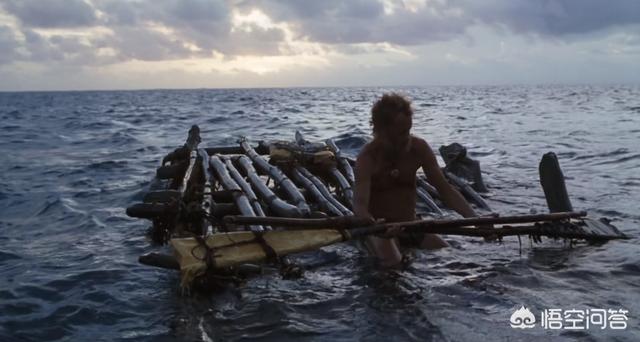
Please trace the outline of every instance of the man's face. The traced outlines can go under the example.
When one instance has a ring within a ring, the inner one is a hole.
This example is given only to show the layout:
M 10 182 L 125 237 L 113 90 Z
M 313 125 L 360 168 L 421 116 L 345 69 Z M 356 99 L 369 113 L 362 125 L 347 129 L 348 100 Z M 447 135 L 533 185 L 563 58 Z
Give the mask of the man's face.
M 391 125 L 387 127 L 384 131 L 385 140 L 391 145 L 395 148 L 399 149 L 403 149 L 407 147 L 409 143 L 411 137 L 410 132 L 412 125 L 412 117 L 403 113 L 399 113 L 395 115 L 395 118 Z

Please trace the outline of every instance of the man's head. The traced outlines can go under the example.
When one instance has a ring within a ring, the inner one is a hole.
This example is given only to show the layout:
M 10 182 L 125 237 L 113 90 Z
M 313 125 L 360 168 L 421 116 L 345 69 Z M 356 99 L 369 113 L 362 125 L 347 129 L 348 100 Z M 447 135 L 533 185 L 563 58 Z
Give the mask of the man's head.
M 374 104 L 371 111 L 371 118 L 370 122 L 373 127 L 373 132 L 376 137 L 381 138 L 392 144 L 404 146 L 408 143 L 410 136 L 410 131 L 412 124 L 412 118 L 413 112 L 410 101 L 401 95 L 394 93 L 386 93 L 378 100 Z

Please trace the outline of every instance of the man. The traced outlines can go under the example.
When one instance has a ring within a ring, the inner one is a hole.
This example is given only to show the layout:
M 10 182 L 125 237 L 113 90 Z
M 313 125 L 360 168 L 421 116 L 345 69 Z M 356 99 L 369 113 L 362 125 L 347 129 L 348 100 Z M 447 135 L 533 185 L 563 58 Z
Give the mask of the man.
M 472 217 L 476 215 L 465 199 L 447 182 L 438 165 L 434 153 L 426 141 L 410 134 L 413 111 L 409 100 L 393 92 L 382 96 L 374 105 L 371 112 L 371 122 L 374 139 L 364 146 L 357 159 L 355 174 L 355 190 L 354 213 L 358 216 L 377 220 L 384 219 L 386 223 L 416 220 L 416 171 L 422 167 L 427 179 L 438 191 L 444 203 L 465 217 Z M 415 234 L 407 236 L 403 233 L 395 231 L 387 233 L 388 237 L 367 237 L 368 248 L 379 258 L 381 265 L 393 267 L 401 264 L 402 255 L 398 247 L 396 238 L 391 236 L 399 234 L 399 240 L 414 244 L 417 248 L 438 249 L 449 245 L 436 234 Z

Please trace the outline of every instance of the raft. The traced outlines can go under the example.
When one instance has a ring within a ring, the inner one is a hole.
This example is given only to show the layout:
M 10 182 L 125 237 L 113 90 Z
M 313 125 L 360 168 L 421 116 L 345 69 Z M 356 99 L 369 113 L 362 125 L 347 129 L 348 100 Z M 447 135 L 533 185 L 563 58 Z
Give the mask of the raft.
M 219 287 L 220 283 L 238 282 L 249 274 L 262 272 L 260 265 L 267 263 L 278 266 L 285 277 L 299 274 L 305 267 L 294 264 L 286 257 L 290 254 L 313 250 L 335 243 L 353 240 L 359 237 L 384 232 L 390 225 L 372 225 L 353 216 L 354 160 L 343 155 L 334 141 L 308 142 L 298 131 L 292 141 L 252 142 L 245 138 L 240 139 L 236 146 L 202 147 L 199 126 L 190 128 L 185 144 L 166 154 L 156 172 L 155 187 L 145 194 L 143 201 L 127 208 L 127 215 L 152 221 L 152 225 L 148 232 L 153 242 L 159 245 L 171 244 L 173 255 L 154 253 L 141 256 L 139 261 L 148 265 L 181 271 L 181 286 L 187 289 L 197 286 L 203 288 Z M 440 199 L 437 191 L 422 174 L 416 177 L 417 202 L 422 212 L 427 212 L 431 220 L 409 222 L 403 225 L 423 232 L 484 237 L 491 236 L 500 238 L 512 235 L 530 235 L 538 242 L 542 236 L 593 241 L 628 238 L 605 219 L 597 220 L 585 217 L 586 213 L 573 213 L 555 155 L 546 154 L 540 166 L 541 180 L 552 214 L 521 217 L 491 217 L 457 220 L 447 219 L 453 213 Z M 478 163 L 470 159 L 460 143 L 439 148 L 446 165 L 443 172 L 450 183 L 481 213 L 491 214 L 491 209 L 479 192 L 486 191 Z M 475 228 L 479 223 L 502 224 L 491 231 Z

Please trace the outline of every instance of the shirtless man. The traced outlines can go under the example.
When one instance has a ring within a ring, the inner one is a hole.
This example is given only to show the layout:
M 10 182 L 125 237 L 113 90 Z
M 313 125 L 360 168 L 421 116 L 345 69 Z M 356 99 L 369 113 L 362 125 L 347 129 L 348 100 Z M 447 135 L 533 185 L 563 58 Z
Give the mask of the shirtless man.
M 416 172 L 421 166 L 430 183 L 435 186 L 445 204 L 465 217 L 477 216 L 467 202 L 446 180 L 438 165 L 434 154 L 426 141 L 410 134 L 413 113 L 410 102 L 397 93 L 384 94 L 373 106 L 371 119 L 374 139 L 364 146 L 357 159 L 355 174 L 355 194 L 354 213 L 358 216 L 377 220 L 384 219 L 386 223 L 416 220 Z M 367 244 L 372 253 L 379 257 L 382 266 L 395 266 L 400 264 L 402 258 L 397 239 L 392 237 L 367 237 Z M 436 234 L 419 234 L 411 237 L 421 239 L 413 243 L 418 247 L 428 249 L 438 249 L 449 245 Z M 400 232 L 387 232 L 392 235 Z

